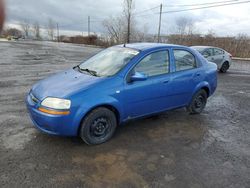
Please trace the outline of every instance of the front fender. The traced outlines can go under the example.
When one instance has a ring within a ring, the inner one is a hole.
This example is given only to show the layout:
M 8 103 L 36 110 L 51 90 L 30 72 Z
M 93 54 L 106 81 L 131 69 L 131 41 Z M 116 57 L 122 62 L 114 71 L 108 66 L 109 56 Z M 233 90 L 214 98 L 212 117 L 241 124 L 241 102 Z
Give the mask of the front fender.
M 107 96 L 104 101 L 103 98 L 100 98 L 96 97 L 96 100 L 88 100 L 88 102 L 84 103 L 84 102 L 79 106 L 76 112 L 74 117 L 74 121 L 73 122 L 76 128 L 76 132 L 77 131 L 83 118 L 85 117 L 87 113 L 96 108 L 100 106 L 111 106 L 117 110 L 119 114 L 119 118 L 120 117 L 118 121 L 121 122 L 121 120 L 123 117 L 123 111 L 122 106 L 119 101 L 115 98 L 111 96 Z

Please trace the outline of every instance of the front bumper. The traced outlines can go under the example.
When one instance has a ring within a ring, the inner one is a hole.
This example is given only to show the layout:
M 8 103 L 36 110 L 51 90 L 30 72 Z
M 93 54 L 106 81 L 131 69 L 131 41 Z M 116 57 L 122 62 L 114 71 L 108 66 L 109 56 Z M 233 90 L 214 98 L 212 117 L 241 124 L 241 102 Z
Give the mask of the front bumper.
M 73 112 L 68 115 L 53 115 L 42 112 L 37 109 L 40 107 L 40 102 L 38 99 L 34 100 L 34 97 L 29 93 L 26 98 L 26 103 L 29 114 L 32 121 L 37 128 L 42 131 L 49 134 L 65 136 L 76 136 L 77 134 L 78 129 L 78 125 L 74 125 L 73 120 Z

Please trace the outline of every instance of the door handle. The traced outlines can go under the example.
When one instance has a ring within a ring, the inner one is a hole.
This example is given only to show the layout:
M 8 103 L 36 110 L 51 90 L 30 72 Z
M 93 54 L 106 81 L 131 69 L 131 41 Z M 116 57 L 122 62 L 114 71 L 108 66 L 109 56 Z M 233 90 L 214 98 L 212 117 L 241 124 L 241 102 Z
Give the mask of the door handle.
M 164 80 L 163 83 L 165 84 L 169 82 L 169 80 Z
M 201 74 L 200 73 L 196 73 L 196 76 L 200 76 Z

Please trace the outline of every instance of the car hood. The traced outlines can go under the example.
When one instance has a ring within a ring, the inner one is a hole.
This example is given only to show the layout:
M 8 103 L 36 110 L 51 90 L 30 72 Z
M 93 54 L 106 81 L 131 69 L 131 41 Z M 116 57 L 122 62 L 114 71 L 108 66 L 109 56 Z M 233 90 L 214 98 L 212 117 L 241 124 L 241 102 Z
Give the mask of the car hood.
M 78 72 L 77 70 L 71 69 L 70 70 L 64 71 L 56 74 L 38 82 L 32 88 L 32 93 L 34 96 L 40 100 L 43 100 L 44 98 L 49 97 L 67 98 L 69 95 L 81 90 L 81 91 L 87 89 L 94 84 L 104 79 L 104 78 L 97 77 L 83 73 Z

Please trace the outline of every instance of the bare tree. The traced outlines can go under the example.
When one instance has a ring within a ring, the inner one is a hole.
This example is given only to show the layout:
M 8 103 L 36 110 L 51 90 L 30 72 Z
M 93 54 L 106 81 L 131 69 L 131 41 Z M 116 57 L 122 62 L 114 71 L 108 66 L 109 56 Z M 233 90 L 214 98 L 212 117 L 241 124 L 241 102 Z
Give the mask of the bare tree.
M 132 18 L 133 4 L 133 0 L 124 0 L 124 5 L 123 9 L 125 10 L 123 10 L 126 20 L 127 24 L 126 22 L 127 28 L 127 36 L 126 40 L 128 44 L 130 42 L 131 30 L 131 22 Z
M 125 43 L 123 42 L 129 43 L 131 40 L 136 41 L 141 39 L 144 38 L 144 34 L 137 29 L 135 20 L 132 14 L 134 7 L 134 5 L 133 0 L 124 0 L 123 5 L 123 11 L 121 15 L 116 17 L 111 17 L 103 22 L 103 24 L 106 29 L 112 44 L 117 43 Z
M 132 26 L 131 38 L 133 41 L 134 42 L 138 42 L 153 41 L 150 37 L 148 33 L 148 31 L 149 29 L 147 24 L 144 24 L 143 28 L 140 30 L 137 29 L 133 23 Z
M 26 20 L 25 20 L 20 24 L 26 38 L 28 38 L 30 30 L 30 23 Z
M 40 32 L 40 24 L 37 22 L 36 21 L 33 25 L 33 31 L 36 39 L 41 39 Z
M 11 36 L 18 38 L 20 38 L 22 35 L 22 31 L 18 30 L 20 29 L 12 28 L 8 28 L 4 30 L 3 30 L 2 34 L 6 37 Z
M 106 29 L 110 40 L 112 44 L 124 42 L 125 36 L 124 37 L 126 26 L 125 28 L 125 23 L 123 18 L 121 17 L 110 17 L 109 19 L 105 20 L 104 19 L 103 25 Z
M 193 34 L 194 28 L 194 23 L 192 19 L 187 17 L 180 17 L 176 20 L 177 32 L 178 34 L 182 35 L 189 34 Z
M 216 34 L 214 30 L 212 29 L 208 29 L 207 34 L 205 35 L 210 36 L 215 36 Z
M 48 35 L 48 36 L 50 39 L 51 40 L 55 39 L 54 38 L 55 26 L 56 25 L 54 21 L 50 18 L 48 21 L 47 31 Z

